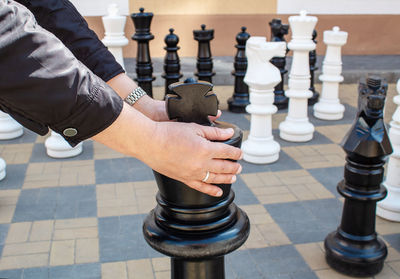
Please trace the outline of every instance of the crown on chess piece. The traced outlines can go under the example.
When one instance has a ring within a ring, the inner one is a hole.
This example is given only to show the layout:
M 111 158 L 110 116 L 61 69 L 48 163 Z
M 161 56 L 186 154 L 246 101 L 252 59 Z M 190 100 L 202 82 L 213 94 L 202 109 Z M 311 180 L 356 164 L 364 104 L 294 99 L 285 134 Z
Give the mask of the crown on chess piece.
M 332 30 L 328 30 L 324 31 L 324 43 L 328 45 L 332 45 L 343 46 L 347 41 L 348 33 L 343 31 L 340 31 L 340 29 L 338 26 L 334 26 Z
M 204 24 L 201 25 L 201 30 L 193 30 L 194 38 L 195 40 L 200 41 L 209 41 L 213 39 L 214 37 L 214 29 L 206 29 L 206 25 Z
M 149 36 L 153 37 L 151 39 L 155 37 L 150 33 L 150 27 L 153 16 L 153 13 L 149 12 L 150 13 L 144 13 L 144 8 L 140 8 L 139 11 L 141 12 L 131 14 L 131 17 L 134 23 L 135 29 L 135 35 L 131 38 L 135 39 L 137 35 L 143 34 Z
M 289 21 L 292 32 L 292 39 L 295 40 L 301 40 L 299 41 L 307 40 L 311 40 L 313 31 L 318 20 L 317 17 L 313 16 L 308 16 L 306 11 L 301 11 L 299 16 L 291 16 L 289 17 Z

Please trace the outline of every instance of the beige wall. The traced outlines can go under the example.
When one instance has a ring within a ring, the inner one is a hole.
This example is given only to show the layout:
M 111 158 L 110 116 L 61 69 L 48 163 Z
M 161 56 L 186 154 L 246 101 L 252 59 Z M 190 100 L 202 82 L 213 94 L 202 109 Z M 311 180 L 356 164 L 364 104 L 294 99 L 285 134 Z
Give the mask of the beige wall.
M 131 12 L 137 12 L 140 7 L 144 7 L 146 10 L 158 15 L 197 15 L 202 14 L 202 15 L 225 14 L 271 14 L 276 12 L 277 5 L 276 0 L 200 0 L 130 0 L 130 8 Z

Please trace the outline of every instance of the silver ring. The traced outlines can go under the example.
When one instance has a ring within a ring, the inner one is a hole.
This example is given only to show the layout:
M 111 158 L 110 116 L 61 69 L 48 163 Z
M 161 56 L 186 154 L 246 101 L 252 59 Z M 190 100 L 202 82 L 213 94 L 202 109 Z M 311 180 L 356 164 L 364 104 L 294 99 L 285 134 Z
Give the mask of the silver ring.
M 205 177 L 202 181 L 202 182 L 206 182 L 209 177 L 210 173 L 208 170 Z

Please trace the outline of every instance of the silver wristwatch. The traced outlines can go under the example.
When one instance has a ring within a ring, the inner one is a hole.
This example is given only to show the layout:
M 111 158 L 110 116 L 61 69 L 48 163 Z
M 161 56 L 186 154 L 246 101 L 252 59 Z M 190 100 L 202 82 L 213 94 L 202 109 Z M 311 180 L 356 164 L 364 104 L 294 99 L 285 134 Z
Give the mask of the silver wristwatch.
M 123 100 L 130 105 L 134 105 L 142 96 L 146 95 L 146 93 L 141 87 L 137 87 Z

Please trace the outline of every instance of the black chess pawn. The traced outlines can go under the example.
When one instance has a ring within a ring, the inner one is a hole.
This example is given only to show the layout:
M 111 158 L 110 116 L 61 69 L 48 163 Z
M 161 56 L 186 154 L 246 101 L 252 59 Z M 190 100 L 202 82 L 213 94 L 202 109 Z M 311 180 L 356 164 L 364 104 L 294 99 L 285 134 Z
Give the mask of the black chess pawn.
M 249 103 L 249 90 L 248 86 L 244 81 L 244 77 L 246 73 L 247 67 L 247 58 L 245 52 L 246 43 L 250 35 L 246 31 L 247 27 L 242 27 L 241 32 L 237 34 L 236 39 L 237 43 L 235 46 L 237 49 L 237 53 L 235 57 L 234 66 L 234 70 L 231 74 L 235 77 L 234 92 L 232 97 L 228 99 L 228 107 L 230 111 L 238 113 L 242 113 L 246 112 L 245 108 Z
M 315 80 L 314 73 L 319 68 L 316 66 L 317 58 L 316 50 L 315 49 L 309 52 L 309 63 L 311 80 L 310 81 L 310 86 L 309 90 L 313 93 L 312 97 L 308 99 L 308 106 L 313 105 L 318 102 L 319 94 L 315 89 L 314 84 Z M 316 38 L 317 36 L 317 32 L 314 28 L 312 35 L 312 39 L 315 44 L 317 44 Z
M 178 181 L 154 171 L 155 178 L 159 189 L 156 208 L 152 210 L 145 220 L 143 227 L 144 237 L 151 247 L 162 253 L 171 257 L 171 279 L 225 279 L 224 256 L 241 246 L 248 237 L 250 226 L 247 215 L 233 203 L 234 195 L 230 184 L 217 184 L 223 191 L 223 195 L 219 197 L 213 197 L 197 191 Z M 215 121 L 211 123 L 208 116 L 217 114 L 218 107 L 216 95 L 211 92 L 212 85 L 207 82 L 199 82 L 191 79 L 186 83 L 179 82 L 169 85 L 174 94 L 166 96 L 167 111 L 170 119 L 176 119 L 181 122 L 194 122 L 202 125 L 226 128 L 230 127 L 235 131 L 233 137 L 224 143 L 240 148 L 242 138 L 242 132 L 237 126 L 227 123 Z
M 284 57 L 274 57 L 269 61 L 280 70 L 281 78 L 281 82 L 275 86 L 274 93 L 274 105 L 279 109 L 284 109 L 288 107 L 288 99 L 285 95 L 284 86 L 285 76 L 288 71 L 285 69 L 286 63 L 286 56 Z M 274 19 L 269 23 L 271 30 L 271 42 L 286 42 L 284 36 L 288 34 L 289 26 L 288 24 L 282 24 L 281 19 Z M 287 49 L 286 54 L 288 53 L 289 49 Z
M 132 19 L 135 27 L 135 33 L 132 37 L 133 40 L 137 41 L 138 44 L 137 49 L 136 64 L 136 68 L 137 78 L 135 79 L 138 83 L 138 84 L 148 95 L 152 97 L 152 82 L 156 79 L 153 75 L 153 68 L 150 54 L 149 45 L 149 41 L 154 39 L 154 35 L 150 31 L 150 27 L 153 16 L 153 13 L 144 13 L 144 8 L 139 8 L 140 12 L 131 14 Z
M 200 80 L 206 81 L 212 83 L 212 76 L 216 75 L 213 71 L 213 64 L 211 51 L 210 46 L 210 42 L 214 37 L 214 29 L 206 29 L 206 25 L 202 24 L 201 26 L 201 30 L 193 30 L 194 40 L 198 41 L 198 45 L 197 64 L 196 63 L 197 71 L 195 74 L 198 78 Z
M 164 48 L 167 52 L 165 56 L 164 63 L 164 73 L 162 76 L 165 80 L 165 95 L 173 93 L 168 89 L 169 85 L 173 83 L 178 82 L 181 77 L 183 76 L 180 72 L 180 60 L 177 51 L 181 48 L 177 46 L 179 41 L 179 37 L 173 33 L 174 29 L 173 28 L 169 29 L 170 33 L 166 36 L 164 40 L 166 44 Z
M 326 237 L 325 242 L 326 260 L 331 267 L 338 271 L 351 276 L 371 276 L 380 272 L 387 254 L 386 244 L 377 236 L 375 229 L 376 203 L 384 198 L 387 193 L 385 187 L 381 184 L 384 174 L 385 157 L 393 152 L 383 120 L 383 109 L 388 85 L 378 77 L 368 77 L 366 81 L 360 82 L 359 89 L 358 114 L 352 127 L 343 140 L 342 146 L 347 155 L 344 173 L 344 179 L 337 185 L 337 190 L 345 199 L 340 227 Z

